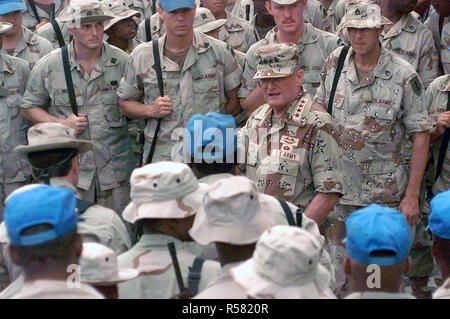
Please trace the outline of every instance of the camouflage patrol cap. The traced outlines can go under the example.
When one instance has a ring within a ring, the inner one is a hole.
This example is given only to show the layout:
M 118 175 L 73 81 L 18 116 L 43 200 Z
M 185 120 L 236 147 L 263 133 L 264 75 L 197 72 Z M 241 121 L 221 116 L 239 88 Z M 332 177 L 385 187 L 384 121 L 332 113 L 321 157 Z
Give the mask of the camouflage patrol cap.
M 381 10 L 379 6 L 365 1 L 362 1 L 355 4 L 350 8 L 349 8 L 338 27 L 339 31 L 345 28 L 379 28 L 383 25 L 388 25 L 392 23 L 382 15 Z
M 253 79 L 275 78 L 286 77 L 292 74 L 297 66 L 298 60 L 298 53 L 297 46 L 293 44 L 277 44 L 273 43 L 260 48 L 255 53 L 257 61 L 257 68 L 256 73 Z
M 128 7 L 124 1 L 120 0 L 109 0 L 107 1 L 103 1 L 103 3 L 109 11 L 115 15 L 115 17 L 107 22 L 104 29 L 105 31 L 107 30 L 115 24 L 123 20 L 134 17 L 138 17 L 138 19 L 141 15 L 140 11 L 133 10 Z
M 323 247 L 319 239 L 307 231 L 301 228 L 283 225 L 279 225 L 266 230 L 261 236 L 258 241 L 252 258 L 236 267 L 231 269 L 230 272 L 235 282 L 242 287 L 251 297 L 260 298 L 293 299 L 308 299 L 333 298 L 333 294 L 329 291 L 328 286 L 330 278 L 329 272 L 320 264 L 320 260 Z
M 97 0 L 71 0 L 68 6 L 63 9 L 59 15 L 60 22 L 68 22 L 74 25 L 77 23 L 83 23 L 104 21 L 109 20 L 114 18 L 114 14 L 107 9 L 107 6 Z
M 140 219 L 165 218 L 185 218 L 194 215 L 201 206 L 202 198 L 207 185 L 200 184 L 190 168 L 186 164 L 174 162 L 160 162 L 146 165 L 133 171 L 130 180 L 131 190 L 130 195 L 131 201 L 127 207 L 123 211 L 123 219 L 131 223 L 133 223 Z
M 193 25 L 195 31 L 200 31 L 198 32 L 206 33 L 212 31 L 221 27 L 227 22 L 227 19 L 218 19 L 216 20 L 214 16 L 210 10 L 207 8 L 201 7 L 196 9 L 196 12 Z
M 246 177 L 240 176 L 234 176 L 227 178 L 221 179 L 210 185 L 205 194 L 203 200 L 203 204 L 196 216 L 193 226 L 189 232 L 192 238 L 197 242 L 203 245 L 213 242 L 221 242 L 230 244 L 241 245 L 255 243 L 259 237 L 266 229 L 275 225 L 276 223 L 274 215 L 271 210 L 262 209 L 260 202 L 259 195 L 254 182 Z

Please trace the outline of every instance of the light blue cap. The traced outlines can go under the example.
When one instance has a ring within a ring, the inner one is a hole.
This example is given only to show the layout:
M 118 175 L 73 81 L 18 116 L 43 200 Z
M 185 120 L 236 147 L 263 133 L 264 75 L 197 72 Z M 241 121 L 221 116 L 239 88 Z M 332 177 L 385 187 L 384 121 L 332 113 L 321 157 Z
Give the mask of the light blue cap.
M 6 14 L 15 11 L 24 11 L 27 9 L 25 5 L 22 0 L 0 0 L 0 15 Z
M 183 8 L 190 8 L 190 9 L 194 8 L 195 2 L 195 0 L 160 0 L 160 4 L 161 8 L 165 11 L 170 12 Z
M 429 228 L 433 234 L 441 238 L 446 239 L 450 239 L 450 190 L 440 193 L 433 198 L 430 203 L 431 207 L 431 212 L 428 220 Z

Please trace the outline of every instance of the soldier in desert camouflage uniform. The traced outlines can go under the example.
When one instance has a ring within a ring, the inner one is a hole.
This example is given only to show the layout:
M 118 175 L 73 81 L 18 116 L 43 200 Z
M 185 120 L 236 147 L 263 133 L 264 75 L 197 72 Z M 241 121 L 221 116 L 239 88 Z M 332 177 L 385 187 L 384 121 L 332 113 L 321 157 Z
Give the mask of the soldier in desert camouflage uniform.
M 340 163 L 344 179 L 344 195 L 340 201 L 340 208 L 333 217 L 334 229 L 326 228 L 325 234 L 332 230 L 335 235 L 334 249 L 341 250 L 340 242 L 345 235 L 345 228 L 343 222 L 347 215 L 358 208 L 374 203 L 399 208 L 404 214 L 411 225 L 415 225 L 419 218 L 419 201 L 420 186 L 426 164 L 429 139 L 429 130 L 432 126 L 428 113 L 423 104 L 421 81 L 411 65 L 385 49 L 378 41 L 382 26 L 391 23 L 382 16 L 380 8 L 375 4 L 361 3 L 352 7 L 340 26 L 349 30 L 350 41 L 352 45 L 347 55 L 332 106 L 332 112 L 337 124 L 337 139 L 342 151 Z M 324 66 L 321 85 L 315 97 L 315 101 L 324 107 L 328 106 L 332 86 L 341 49 L 337 49 L 329 58 Z M 411 157 L 411 167 L 409 177 L 404 162 L 405 155 L 404 150 L 408 135 L 414 136 Z M 361 59 L 363 54 L 369 57 Z
M 38 17 L 36 16 L 30 4 L 31 0 L 25 1 L 26 6 L 26 10 L 23 15 L 22 25 L 32 31 L 36 31 L 42 26 L 48 23 L 50 20 L 55 19 L 66 6 L 66 0 L 53 0 L 50 4 L 42 3 L 38 0 L 33 0 L 35 5 Z
M 343 191 L 342 175 L 338 172 L 335 154 L 339 150 L 336 141 L 331 137 L 334 132 L 331 116 L 322 110 L 312 107 L 312 100 L 309 94 L 302 92 L 301 87 L 303 72 L 297 65 L 298 58 L 296 46 L 292 44 L 273 44 L 261 48 L 256 51 L 258 61 L 257 72 L 255 77 L 263 91 L 267 104 L 263 105 L 252 114 L 247 123 L 239 132 L 240 148 L 245 151 L 245 165 L 240 164 L 248 177 L 254 181 L 259 191 L 268 194 L 279 197 L 296 205 L 309 217 L 319 223 L 327 215 L 339 198 Z
M 302 84 L 304 89 L 306 90 L 313 96 L 320 84 L 320 74 L 322 67 L 330 53 L 338 47 L 340 40 L 333 34 L 319 30 L 314 27 L 309 23 L 304 23 L 301 18 L 306 4 L 305 0 L 296 1 L 294 0 L 274 0 L 269 2 L 267 6 L 269 13 L 273 15 L 277 26 L 272 30 L 268 32 L 265 38 L 259 41 L 250 48 L 246 56 L 246 64 L 244 70 L 242 81 L 242 85 L 239 91 L 239 96 L 241 100 L 241 105 L 248 115 L 249 115 L 261 105 L 265 103 L 262 94 L 262 90 L 257 86 L 256 82 L 253 78 L 256 72 L 256 63 L 255 52 L 263 46 L 276 43 L 296 43 L 298 48 L 298 64 L 305 72 Z M 286 24 L 285 21 L 289 19 L 292 23 Z
M 102 43 L 103 29 L 103 21 L 113 18 L 110 13 L 102 9 L 99 2 L 92 0 L 72 0 L 64 18 L 68 21 L 75 19 L 83 28 L 76 27 L 69 29 L 74 38 L 68 48 L 69 60 L 78 110 L 78 115 L 73 114 L 69 99 L 60 49 L 55 50 L 36 64 L 30 77 L 26 92 L 21 104 L 23 114 L 34 122 L 57 122 L 76 129 L 79 137 L 94 142 L 94 148 L 80 157 L 80 176 L 78 188 L 84 200 L 101 204 L 118 212 L 122 211 L 129 201 L 129 190 L 128 179 L 131 172 L 131 163 L 127 121 L 119 109 L 118 98 L 116 91 L 125 66 L 128 55 L 121 50 L 106 43 Z M 82 10 L 75 10 L 75 16 L 71 15 L 72 5 Z
M 145 29 L 145 20 L 141 21 L 138 26 L 137 32 L 136 39 L 137 40 L 141 42 L 148 42 L 152 40 L 152 39 L 159 38 L 165 33 L 165 28 L 164 23 L 161 19 L 160 15 L 157 12 L 150 17 L 150 25 L 151 39 L 147 39 L 147 37 Z
M 446 0 L 432 0 L 432 4 L 435 10 L 431 13 L 427 20 L 426 19 L 425 25 L 429 27 L 433 33 L 437 49 L 438 49 L 442 66 L 441 74 L 450 74 L 450 2 Z
M 122 111 L 128 116 L 132 118 L 148 119 L 145 131 L 144 161 L 148 157 L 158 118 L 162 119 L 153 161 L 172 160 L 172 149 L 178 139 L 175 129 L 180 128 L 180 136 L 184 135 L 182 129 L 194 114 L 202 114 L 212 111 L 230 114 L 236 117 L 240 112 L 237 94 L 242 70 L 225 43 L 207 36 L 199 32 L 193 32 L 193 24 L 195 13 L 194 0 L 178 0 L 174 2 L 166 0 L 161 2 L 160 15 L 166 20 L 167 33 L 158 41 L 164 85 L 164 97 L 159 97 L 160 93 L 153 60 L 152 43 L 144 43 L 140 45 L 132 52 L 118 90 Z M 183 14 L 186 29 L 181 30 L 174 27 L 176 18 L 178 14 Z

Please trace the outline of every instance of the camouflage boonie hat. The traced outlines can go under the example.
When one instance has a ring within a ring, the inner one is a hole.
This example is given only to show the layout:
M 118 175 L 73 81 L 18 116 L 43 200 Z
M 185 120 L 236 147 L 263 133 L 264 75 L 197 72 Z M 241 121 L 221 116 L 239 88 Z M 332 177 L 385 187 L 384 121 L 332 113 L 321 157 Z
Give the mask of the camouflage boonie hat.
M 107 22 L 104 28 L 105 32 L 107 30 L 115 24 L 121 21 L 129 18 L 136 17 L 140 18 L 141 14 L 139 11 L 133 10 L 128 7 L 124 1 L 120 0 L 114 0 L 110 1 L 104 1 L 103 3 L 109 11 L 115 15 L 115 17 Z
M 275 78 L 286 77 L 292 74 L 297 66 L 298 60 L 298 55 L 297 46 L 293 44 L 286 44 L 270 44 L 260 48 L 255 53 L 257 61 L 257 66 L 256 73 L 253 79 Z
M 206 33 L 212 31 L 221 27 L 227 22 L 227 19 L 218 19 L 216 20 L 214 16 L 210 10 L 207 8 L 201 7 L 196 9 L 196 12 L 193 25 L 194 30 L 199 32 Z
M 152 219 L 167 218 L 171 219 L 184 218 L 194 215 L 200 207 L 202 203 L 202 198 L 207 185 L 199 182 L 190 168 L 186 164 L 174 162 L 165 161 L 146 165 L 133 171 L 130 180 L 131 190 L 130 195 L 131 201 L 124 210 L 122 215 L 124 220 L 133 223 L 141 219 Z
M 26 156 L 32 152 L 46 151 L 56 149 L 63 149 L 70 148 L 77 149 L 81 153 L 85 153 L 93 147 L 93 143 L 90 141 L 76 139 L 74 129 L 58 123 L 40 123 L 31 127 L 28 131 L 27 135 L 28 145 L 20 145 L 15 148 L 16 155 Z
M 102 3 L 97 0 L 71 0 L 68 6 L 63 9 L 59 15 L 60 22 L 68 22 L 73 24 L 78 23 L 83 23 L 103 21 L 109 20 L 114 18 L 114 14 L 108 10 L 106 5 Z
M 379 28 L 383 25 L 388 25 L 393 24 L 381 14 L 380 6 L 363 1 L 358 3 L 357 3 L 348 10 L 342 20 L 342 21 L 338 27 L 339 31 L 345 28 Z

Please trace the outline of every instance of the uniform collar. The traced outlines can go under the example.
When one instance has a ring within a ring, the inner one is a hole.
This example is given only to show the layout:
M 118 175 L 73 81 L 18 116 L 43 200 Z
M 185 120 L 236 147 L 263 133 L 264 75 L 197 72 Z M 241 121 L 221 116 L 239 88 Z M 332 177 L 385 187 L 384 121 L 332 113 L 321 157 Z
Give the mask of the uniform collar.
M 404 14 L 400 20 L 386 33 L 383 32 L 383 34 L 384 38 L 388 38 L 393 37 L 398 35 L 403 31 L 410 33 L 415 33 L 417 29 L 416 25 L 416 21 L 413 16 L 409 12 L 408 14 Z
M 76 198 L 81 198 L 78 192 L 76 187 L 69 182 L 63 179 L 64 178 L 52 177 L 54 178 L 50 178 L 50 185 L 56 187 L 66 188 L 72 190 L 74 193 Z
M 8 56 L 0 52 L 0 72 L 7 72 L 12 74 L 17 69 L 15 69 L 13 64 L 6 58 Z
M 102 71 L 103 71 L 103 66 L 107 67 L 112 66 L 118 64 L 117 58 L 113 57 L 111 57 L 110 50 L 111 50 L 108 45 L 107 46 L 105 42 L 102 42 L 102 48 L 100 57 L 97 62 L 92 74 L 91 73 L 91 78 L 95 71 L 95 70 Z M 70 64 L 72 69 L 76 68 L 81 71 L 82 70 L 81 65 L 80 65 L 78 60 L 75 59 L 74 45 L 74 41 L 71 41 L 69 45 L 69 58 Z
M 450 74 L 444 76 L 447 78 L 445 80 L 439 88 L 439 90 L 443 91 L 444 92 L 450 92 Z

